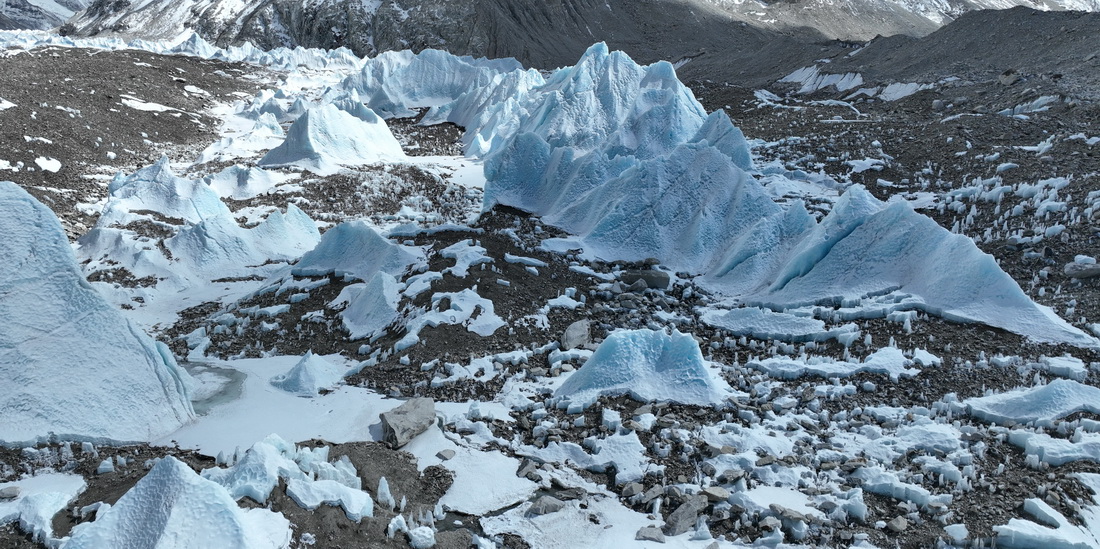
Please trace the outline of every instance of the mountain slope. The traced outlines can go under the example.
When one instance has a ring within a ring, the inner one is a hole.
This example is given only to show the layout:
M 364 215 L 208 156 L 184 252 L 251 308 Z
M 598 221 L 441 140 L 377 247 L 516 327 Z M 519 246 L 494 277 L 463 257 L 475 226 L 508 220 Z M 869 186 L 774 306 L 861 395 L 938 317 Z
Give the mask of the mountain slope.
M 31 29 L 45 30 L 59 26 L 76 13 L 87 7 L 89 3 L 85 0 L 1 0 L 0 5 L 0 30 Z
M 919 36 L 927 35 L 966 13 L 982 10 L 998 10 L 1024 6 L 1044 11 L 1100 11 L 1100 1 L 1093 0 L 863 0 L 852 2 L 838 2 L 831 0 L 703 0 L 718 6 L 735 18 L 764 28 L 789 31 L 801 27 L 812 28 L 830 38 L 843 40 L 864 41 L 880 36 L 888 36 L 900 34 Z
M 70 21 L 79 35 L 119 33 L 127 37 L 171 38 L 190 28 L 221 47 L 249 42 L 266 49 L 281 46 L 348 47 L 359 55 L 374 55 L 379 51 L 436 48 L 463 55 L 516 58 L 528 66 L 550 69 L 570 64 L 591 44 L 601 40 L 643 62 L 665 59 L 675 61 L 711 52 L 750 51 L 779 65 L 791 56 L 819 48 L 806 43 L 834 39 L 865 41 L 879 35 L 926 35 L 964 13 L 979 9 L 1002 8 L 1025 5 L 1040 9 L 1100 11 L 1100 0 L 1046 0 L 1038 4 L 1024 0 L 865 0 L 839 3 L 828 0 L 764 2 L 737 0 L 552 0 L 544 2 L 519 2 L 503 0 L 398 2 L 329 0 L 294 1 L 290 0 L 185 0 L 181 2 L 97 0 Z M 722 67 L 723 74 L 740 74 L 731 70 L 749 59 L 726 59 L 710 68 Z

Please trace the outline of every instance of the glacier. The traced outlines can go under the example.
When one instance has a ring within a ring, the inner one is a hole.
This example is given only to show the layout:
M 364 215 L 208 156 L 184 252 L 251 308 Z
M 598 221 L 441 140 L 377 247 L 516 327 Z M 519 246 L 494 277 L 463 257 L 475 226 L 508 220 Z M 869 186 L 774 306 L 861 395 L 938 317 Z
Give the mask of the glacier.
M 882 203 L 859 185 L 847 189 L 824 219 L 817 221 L 800 201 L 783 206 L 774 202 L 756 178 L 747 141 L 722 110 L 708 115 L 668 62 L 643 67 L 601 43 L 593 45 L 573 67 L 562 68 L 546 76 L 451 56 L 446 67 L 470 77 L 468 87 L 446 78 L 439 52 L 395 55 L 366 61 L 362 71 L 345 79 L 342 88 L 361 94 L 367 104 L 391 115 L 406 115 L 411 108 L 429 108 L 425 120 L 453 122 L 466 128 L 467 155 L 485 159 L 484 211 L 500 204 L 531 212 L 575 236 L 545 244 L 556 251 L 582 247 L 588 258 L 637 261 L 653 257 L 670 269 L 703 275 L 701 285 L 751 305 L 779 311 L 794 307 L 888 300 L 954 321 L 984 323 L 1042 341 L 1094 347 L 1100 343 L 1029 298 L 1026 293 L 967 237 L 953 234 L 903 203 Z M 430 91 L 414 93 L 418 82 Z
M 100 296 L 84 279 L 64 231 L 53 212 L 12 182 L 0 182 L 0 253 L 8 263 L 0 273 L 0 318 L 0 377 L 7 381 L 0 385 L 0 440 L 13 444 L 42 440 L 52 435 L 71 437 L 78 440 L 148 441 L 172 431 L 195 417 L 189 398 L 190 376 L 177 365 L 168 347 L 150 338 Z

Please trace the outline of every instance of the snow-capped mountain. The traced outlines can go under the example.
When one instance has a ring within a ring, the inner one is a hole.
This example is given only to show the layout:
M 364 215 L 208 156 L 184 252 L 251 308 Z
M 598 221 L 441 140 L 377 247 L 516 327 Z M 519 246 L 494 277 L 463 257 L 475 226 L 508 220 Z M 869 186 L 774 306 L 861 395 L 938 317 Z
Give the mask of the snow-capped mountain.
M 868 40 L 878 35 L 926 35 L 965 12 L 981 9 L 1002 9 L 1021 5 L 1043 10 L 1100 10 L 1100 0 L 862 0 L 858 1 L 814 0 L 783 2 L 732 0 L 689 0 L 685 3 L 665 1 L 641 4 L 627 0 L 539 1 L 480 0 L 476 2 L 417 1 L 269 0 L 141 0 L 137 1 L 97 0 L 70 21 L 80 36 L 114 33 L 137 38 L 171 38 L 191 28 L 211 42 L 223 47 L 248 42 L 265 49 L 297 46 L 331 48 L 345 45 L 361 56 L 388 50 L 438 48 L 458 54 L 495 57 L 514 57 L 530 67 L 553 68 L 572 63 L 591 43 L 602 40 L 643 60 L 686 58 L 705 50 L 729 50 L 731 41 L 764 44 L 793 35 L 806 39 Z
M 880 35 L 885 36 L 900 34 L 923 36 L 949 23 L 961 15 L 971 11 L 989 9 L 1008 9 L 1019 5 L 1045 11 L 1100 11 L 1100 1 L 1096 0 L 855 0 L 701 0 L 715 5 L 736 19 L 766 28 L 788 31 L 802 27 L 816 30 L 827 38 L 844 40 L 865 41 Z

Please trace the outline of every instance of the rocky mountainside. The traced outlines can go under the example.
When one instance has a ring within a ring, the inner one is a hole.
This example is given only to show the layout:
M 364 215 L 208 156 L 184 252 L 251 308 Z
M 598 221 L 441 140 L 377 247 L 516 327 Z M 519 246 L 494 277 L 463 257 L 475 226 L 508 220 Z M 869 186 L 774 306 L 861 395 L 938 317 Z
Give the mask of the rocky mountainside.
M 57 27 L 90 4 L 87 0 L 2 0 L 0 4 L 0 30 L 33 29 L 49 29 Z
M 554 0 L 543 2 L 517 2 L 508 0 L 388 2 L 347 2 L 343 0 L 287 0 L 232 2 L 217 0 L 186 0 L 182 2 L 97 0 L 70 21 L 69 30 L 83 36 L 115 34 L 130 38 L 161 39 L 175 37 L 189 28 L 221 47 L 250 42 L 266 50 L 277 46 L 348 47 L 361 56 L 389 50 L 436 48 L 463 55 L 516 58 L 527 66 L 549 69 L 571 64 L 592 42 L 603 41 L 643 62 L 665 59 L 676 61 L 707 54 L 748 51 L 767 62 L 766 71 L 781 70 L 789 57 L 811 55 L 812 43 L 830 40 L 865 41 L 880 35 L 926 35 L 964 13 L 978 9 L 1003 8 L 1024 5 L 1044 10 L 1100 10 L 1100 0 L 937 0 L 931 1 L 897 0 L 758 2 L 738 0 Z M 736 57 L 724 59 L 724 74 L 738 74 L 748 59 Z
M 829 38 L 853 41 L 867 41 L 879 36 L 905 35 L 922 36 L 930 33 L 966 13 L 982 10 L 997 10 L 1023 6 L 1045 11 L 1100 11 L 1100 3 L 1095 0 L 862 0 L 854 2 L 839 2 L 832 0 L 704 0 L 716 5 L 736 19 L 765 28 L 783 31 L 791 31 L 801 28 L 813 29 Z

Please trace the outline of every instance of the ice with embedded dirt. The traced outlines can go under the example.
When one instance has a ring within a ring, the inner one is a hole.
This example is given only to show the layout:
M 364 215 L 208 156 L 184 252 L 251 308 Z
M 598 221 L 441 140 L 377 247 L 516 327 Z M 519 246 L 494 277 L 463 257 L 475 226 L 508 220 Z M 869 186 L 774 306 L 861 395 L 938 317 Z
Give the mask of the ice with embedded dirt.
M 713 309 L 706 309 L 700 318 L 704 323 L 724 329 L 737 336 L 750 335 L 755 338 L 797 342 L 810 341 L 824 341 L 837 338 L 842 335 L 859 334 L 859 327 L 852 322 L 827 330 L 824 322 L 811 316 L 801 316 L 754 307 L 743 307 L 729 310 Z
M 69 473 L 42 472 L 33 476 L 26 476 L 15 481 L 0 483 L 0 490 L 16 487 L 20 493 L 14 498 L 0 501 L 0 526 L 15 523 L 35 540 L 48 545 L 56 545 L 57 540 L 53 538 L 53 517 L 85 490 L 87 484 L 82 476 Z
M 1019 548 L 1019 549 L 1037 547 L 1056 549 L 1087 549 L 1100 546 L 1100 475 L 1092 473 L 1076 473 L 1072 475 L 1092 492 L 1093 505 L 1082 506 L 1079 512 L 1080 524 L 1075 524 L 1045 502 L 1035 498 L 1025 499 L 1022 509 L 1036 520 L 1031 520 L 1016 518 L 1011 519 L 1008 524 L 994 527 L 998 547 Z
M 837 360 L 827 357 L 815 357 L 803 359 L 795 359 L 783 357 L 777 357 L 748 362 L 748 366 L 766 373 L 775 379 L 796 379 L 805 375 L 814 375 L 827 378 L 846 378 L 865 372 L 885 374 L 895 381 L 902 377 L 913 377 L 920 373 L 913 360 L 906 358 L 901 350 L 893 347 L 884 347 L 872 353 L 860 362 Z
M 178 366 L 167 347 L 146 335 L 104 300 L 83 278 L 65 233 L 53 212 L 13 183 L 2 182 L 0 188 L 0 250 L 8 265 L 0 274 L 0 315 L 4 320 L 0 329 L 0 376 L 7 381 L 0 386 L 0 412 L 6 420 L 0 426 L 0 440 L 14 444 L 35 441 L 53 435 L 85 439 L 108 439 L 116 441 L 147 441 L 170 432 L 195 417 L 189 398 L 190 377 Z
M 157 289 L 181 291 L 222 277 L 247 277 L 274 271 L 273 264 L 295 259 L 318 244 L 320 234 L 313 220 L 296 206 L 288 203 L 285 213 L 276 210 L 255 227 L 241 227 L 214 187 L 201 180 L 192 180 L 176 176 L 165 156 L 159 161 L 128 176 L 120 174 L 110 183 L 107 203 L 94 228 L 78 240 L 77 256 L 95 266 L 109 269 L 117 266 L 127 270 L 136 278 L 155 278 Z M 156 292 L 145 292 L 144 299 L 156 299 Z

